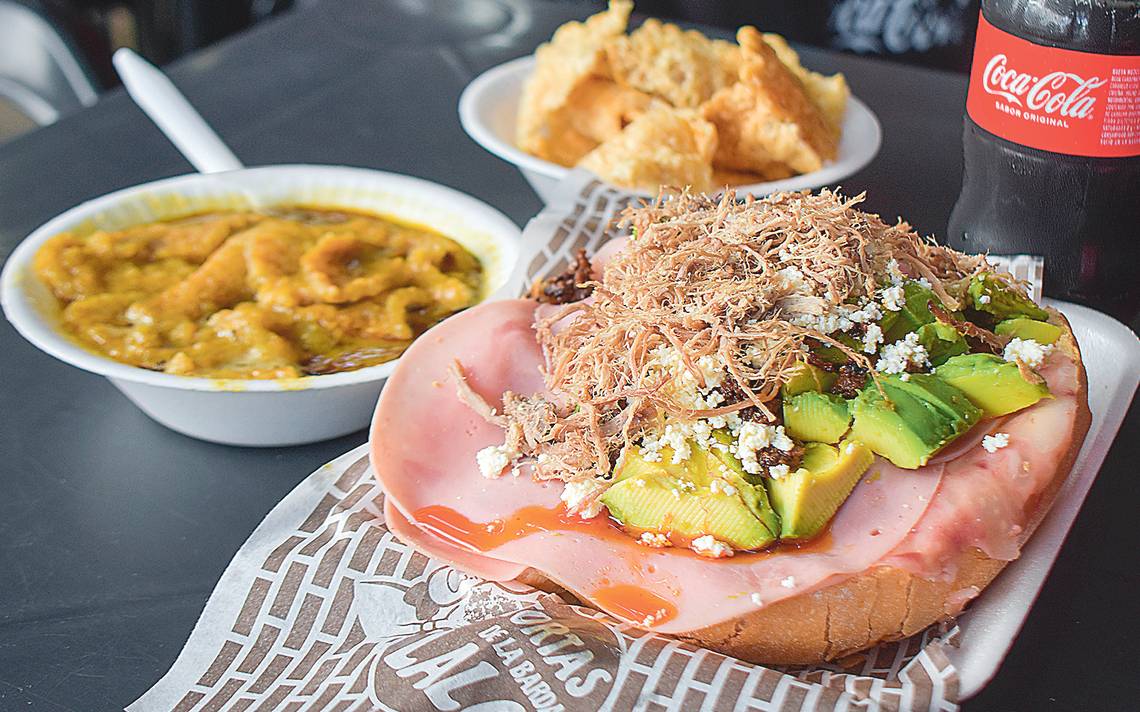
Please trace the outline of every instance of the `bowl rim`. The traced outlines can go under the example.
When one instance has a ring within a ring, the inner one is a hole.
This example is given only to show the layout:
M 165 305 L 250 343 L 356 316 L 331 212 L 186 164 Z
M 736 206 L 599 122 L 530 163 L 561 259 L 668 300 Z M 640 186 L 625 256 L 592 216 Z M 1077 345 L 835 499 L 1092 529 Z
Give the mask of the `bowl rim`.
M 316 164 L 274 164 L 209 174 L 189 173 L 126 187 L 83 202 L 65 211 L 38 227 L 20 242 L 9 255 L 0 274 L 0 304 L 7 319 L 21 336 L 45 353 L 80 369 L 112 379 L 177 390 L 224 392 L 287 392 L 331 388 L 384 380 L 391 374 L 400 358 L 376 365 L 334 374 L 273 379 L 210 378 L 168 374 L 122 363 L 88 350 L 47 321 L 30 302 L 26 295 L 25 280 L 38 280 L 31 267 L 35 255 L 46 240 L 112 207 L 152 191 L 168 192 L 181 186 L 240 177 L 253 178 L 265 174 L 303 173 L 312 179 L 313 175 L 371 180 L 399 195 L 428 191 L 444 195 L 452 212 L 459 215 L 478 215 L 495 247 L 503 251 L 505 259 L 500 271 L 502 280 L 509 277 L 521 245 L 521 230 L 510 218 L 489 204 L 453 188 L 417 177 L 360 167 Z M 479 303 L 495 299 L 499 284 L 491 284 Z M 231 188 L 234 193 L 251 190 L 248 184 Z
M 535 55 L 530 54 L 501 63 L 481 73 L 464 88 L 458 104 L 460 123 L 466 133 L 485 150 L 525 171 L 529 171 L 554 180 L 561 180 L 574 170 L 532 155 L 515 146 L 513 142 L 502 139 L 479 117 L 490 90 L 501 83 L 521 85 L 523 76 L 531 72 L 536 61 Z M 848 98 L 848 113 L 844 123 L 854 115 L 860 121 L 866 121 L 870 126 L 869 140 L 848 166 L 833 161 L 826 164 L 819 170 L 779 180 L 737 185 L 732 188 L 741 193 L 753 193 L 760 195 L 829 185 L 852 175 L 865 167 L 877 156 L 882 144 L 882 126 L 876 114 L 852 92 Z M 654 197 L 648 193 L 619 188 L 624 191 L 643 196 Z

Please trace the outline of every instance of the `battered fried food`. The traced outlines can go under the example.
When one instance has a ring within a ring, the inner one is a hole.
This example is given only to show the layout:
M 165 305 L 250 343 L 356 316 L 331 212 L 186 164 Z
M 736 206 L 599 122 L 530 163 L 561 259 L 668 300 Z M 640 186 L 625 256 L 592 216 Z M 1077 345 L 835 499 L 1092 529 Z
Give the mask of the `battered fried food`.
M 582 166 L 613 184 L 650 193 L 669 186 L 709 190 L 715 187 L 777 180 L 816 170 L 836 156 L 849 91 L 842 74 L 827 76 L 805 69 L 794 51 L 780 35 L 762 34 L 753 27 L 740 28 L 737 45 L 651 18 L 625 35 L 632 1 L 614 0 L 606 11 L 581 22 L 566 23 L 536 53 L 536 70 L 525 84 L 518 114 L 517 143 L 524 151 L 567 167 Z
M 712 161 L 717 145 L 716 127 L 700 117 L 695 110 L 658 106 L 632 122 L 626 129 L 585 156 L 579 165 L 615 184 L 655 193 L 662 186 L 692 187 L 696 190 L 710 190 L 712 186 Z

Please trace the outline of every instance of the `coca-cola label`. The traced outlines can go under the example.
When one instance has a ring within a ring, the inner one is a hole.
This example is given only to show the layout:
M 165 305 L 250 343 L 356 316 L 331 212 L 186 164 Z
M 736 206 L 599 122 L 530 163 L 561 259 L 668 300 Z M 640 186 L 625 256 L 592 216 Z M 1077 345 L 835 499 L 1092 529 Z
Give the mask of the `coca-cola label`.
M 967 101 L 967 114 L 982 128 L 1006 140 L 1042 150 L 1073 155 L 1103 157 L 1127 157 L 1140 155 L 1140 56 L 1108 55 L 1081 52 L 1038 45 L 997 28 L 980 16 Z

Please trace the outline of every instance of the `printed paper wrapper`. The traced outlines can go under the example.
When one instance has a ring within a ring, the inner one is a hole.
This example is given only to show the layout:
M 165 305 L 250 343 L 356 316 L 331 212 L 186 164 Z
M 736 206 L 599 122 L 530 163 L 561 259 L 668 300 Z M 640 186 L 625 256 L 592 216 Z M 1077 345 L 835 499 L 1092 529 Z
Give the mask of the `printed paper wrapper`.
M 564 603 L 555 596 L 521 586 L 486 582 L 430 559 L 396 539 L 385 526 L 382 494 L 363 446 L 324 466 L 304 481 L 273 510 L 236 555 L 210 599 L 185 648 L 166 677 L 127 710 L 149 710 L 456 710 L 557 712 L 561 710 L 955 710 L 956 675 L 943 650 L 954 642 L 956 630 L 936 630 L 871 651 L 855 671 L 827 668 L 780 670 L 762 667 L 633 628 L 597 611 Z
M 861 710 L 923 711 L 957 709 L 958 674 L 945 653 L 959 638 L 958 627 L 940 626 L 905 640 L 876 647 L 846 668 L 826 666 L 798 669 L 776 669 L 755 665 L 629 626 L 609 616 L 524 586 L 486 582 L 426 557 L 396 539 L 385 525 L 381 490 L 362 446 L 314 472 L 273 510 L 236 555 L 211 597 L 187 644 L 169 673 L 128 710 L 483 710 L 710 710 L 822 711 Z M 591 253 L 614 234 L 614 220 L 631 199 L 581 174 L 568 178 L 565 202 L 551 204 L 527 225 L 521 259 L 500 297 L 525 293 L 535 280 L 563 270 L 580 247 Z

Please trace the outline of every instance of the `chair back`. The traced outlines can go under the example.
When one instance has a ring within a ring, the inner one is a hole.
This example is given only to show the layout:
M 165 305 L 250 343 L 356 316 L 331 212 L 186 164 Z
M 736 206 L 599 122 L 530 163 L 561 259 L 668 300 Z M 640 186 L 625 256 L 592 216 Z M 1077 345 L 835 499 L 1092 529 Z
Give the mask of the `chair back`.
M 0 101 L 9 104 L 39 126 L 50 124 L 65 114 L 95 103 L 97 92 L 83 65 L 57 28 L 42 15 L 24 4 L 10 0 L 0 0 Z

